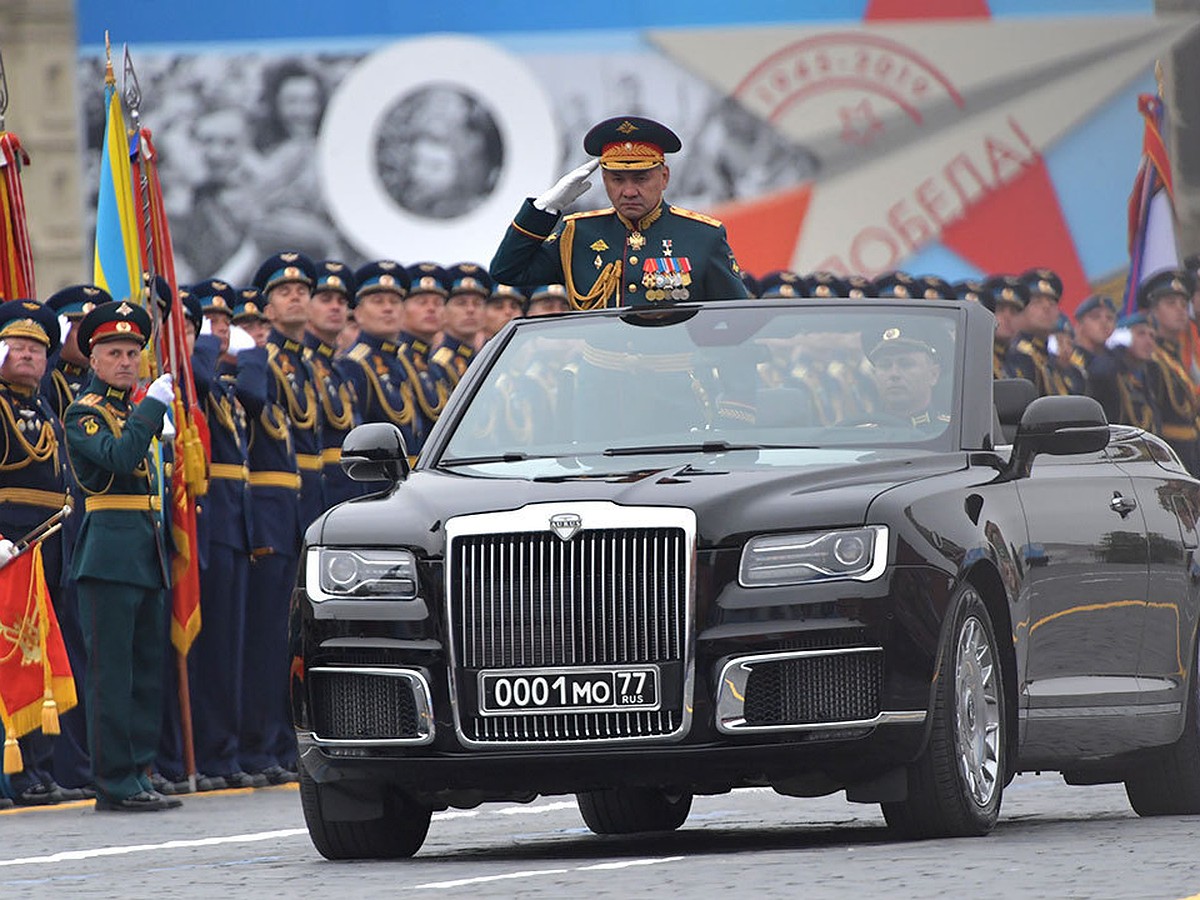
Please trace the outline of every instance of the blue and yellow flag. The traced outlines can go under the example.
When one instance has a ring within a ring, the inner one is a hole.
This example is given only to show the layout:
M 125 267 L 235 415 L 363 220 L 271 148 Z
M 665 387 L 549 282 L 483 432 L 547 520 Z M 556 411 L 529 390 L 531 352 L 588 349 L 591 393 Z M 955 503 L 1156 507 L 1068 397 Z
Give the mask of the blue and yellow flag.
M 129 141 L 120 98 L 110 61 L 106 74 L 105 94 L 106 102 L 106 123 L 102 155 L 96 225 L 93 281 L 118 301 L 127 299 L 140 304 L 142 300 L 142 275 L 136 210 L 132 182 Z

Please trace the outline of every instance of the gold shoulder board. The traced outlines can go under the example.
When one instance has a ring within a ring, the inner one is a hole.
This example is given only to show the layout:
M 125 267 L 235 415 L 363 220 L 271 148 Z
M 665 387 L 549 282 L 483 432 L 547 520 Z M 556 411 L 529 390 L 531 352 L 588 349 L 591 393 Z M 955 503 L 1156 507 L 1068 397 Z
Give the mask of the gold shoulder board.
M 678 207 L 670 206 L 669 211 L 674 215 L 693 220 L 718 228 L 723 227 L 723 223 L 719 220 L 701 213 Z

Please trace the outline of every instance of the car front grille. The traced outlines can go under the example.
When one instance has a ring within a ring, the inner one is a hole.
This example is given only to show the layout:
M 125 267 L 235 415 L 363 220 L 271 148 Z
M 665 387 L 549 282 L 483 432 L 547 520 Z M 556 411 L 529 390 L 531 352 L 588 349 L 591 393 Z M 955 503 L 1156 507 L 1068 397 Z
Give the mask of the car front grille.
M 875 648 L 864 651 L 765 661 L 754 664 L 746 681 L 744 715 L 746 725 L 752 727 L 859 721 L 870 720 L 880 712 L 884 672 L 883 653 Z
M 584 527 L 567 540 L 548 530 L 471 529 L 452 537 L 447 568 L 447 597 L 459 707 L 458 719 L 461 735 L 469 742 L 502 744 L 624 740 L 675 735 L 686 726 L 685 694 L 690 698 L 690 576 L 693 533 L 682 527 Z M 480 716 L 473 686 L 480 671 L 614 666 L 624 664 L 655 665 L 663 674 L 660 708 L 652 711 L 592 711 Z M 638 516 L 626 511 L 625 520 L 639 522 Z M 656 509 L 659 515 L 679 512 Z
M 425 729 L 414 690 L 415 681 L 401 673 L 385 673 L 380 670 L 355 670 L 351 668 L 317 668 L 309 671 L 309 677 L 313 731 L 320 739 L 330 741 L 415 741 L 424 738 Z

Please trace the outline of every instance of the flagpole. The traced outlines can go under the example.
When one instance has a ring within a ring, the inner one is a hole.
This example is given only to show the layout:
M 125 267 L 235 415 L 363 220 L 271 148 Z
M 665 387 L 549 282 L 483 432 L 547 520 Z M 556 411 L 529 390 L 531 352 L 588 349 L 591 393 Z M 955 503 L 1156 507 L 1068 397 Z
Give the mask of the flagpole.
M 146 272 L 146 286 L 153 326 L 151 344 L 157 351 L 161 344 L 163 317 L 159 301 L 156 275 L 158 246 L 155 241 L 153 199 L 146 168 L 147 155 L 140 120 L 141 89 L 127 44 L 124 49 L 123 93 L 130 112 L 133 133 L 137 138 L 137 188 L 142 208 Z M 186 654 L 176 646 L 177 698 L 179 708 L 183 765 L 190 792 L 196 792 L 197 784 L 193 725 L 190 699 L 190 683 Z M 178 379 L 182 369 L 174 357 L 174 342 L 168 338 L 166 344 L 168 356 L 166 369 Z M 176 427 L 181 433 L 187 424 L 181 418 L 177 417 Z M 185 384 L 176 384 L 176 390 L 184 394 Z M 158 375 L 165 368 L 155 360 Z M 175 459 L 176 468 L 185 464 L 183 459 Z M 176 298 L 163 298 L 174 303 Z M 177 315 L 181 315 L 183 310 L 175 310 Z

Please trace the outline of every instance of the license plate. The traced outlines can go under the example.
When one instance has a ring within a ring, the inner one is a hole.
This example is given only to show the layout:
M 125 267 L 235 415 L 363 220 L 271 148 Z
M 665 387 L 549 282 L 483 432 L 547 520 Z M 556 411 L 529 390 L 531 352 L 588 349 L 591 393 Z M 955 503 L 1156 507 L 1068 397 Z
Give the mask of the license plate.
M 480 713 L 484 715 L 534 714 L 568 712 L 644 711 L 659 709 L 659 672 L 656 666 L 625 666 L 598 668 L 532 669 L 479 672 Z

